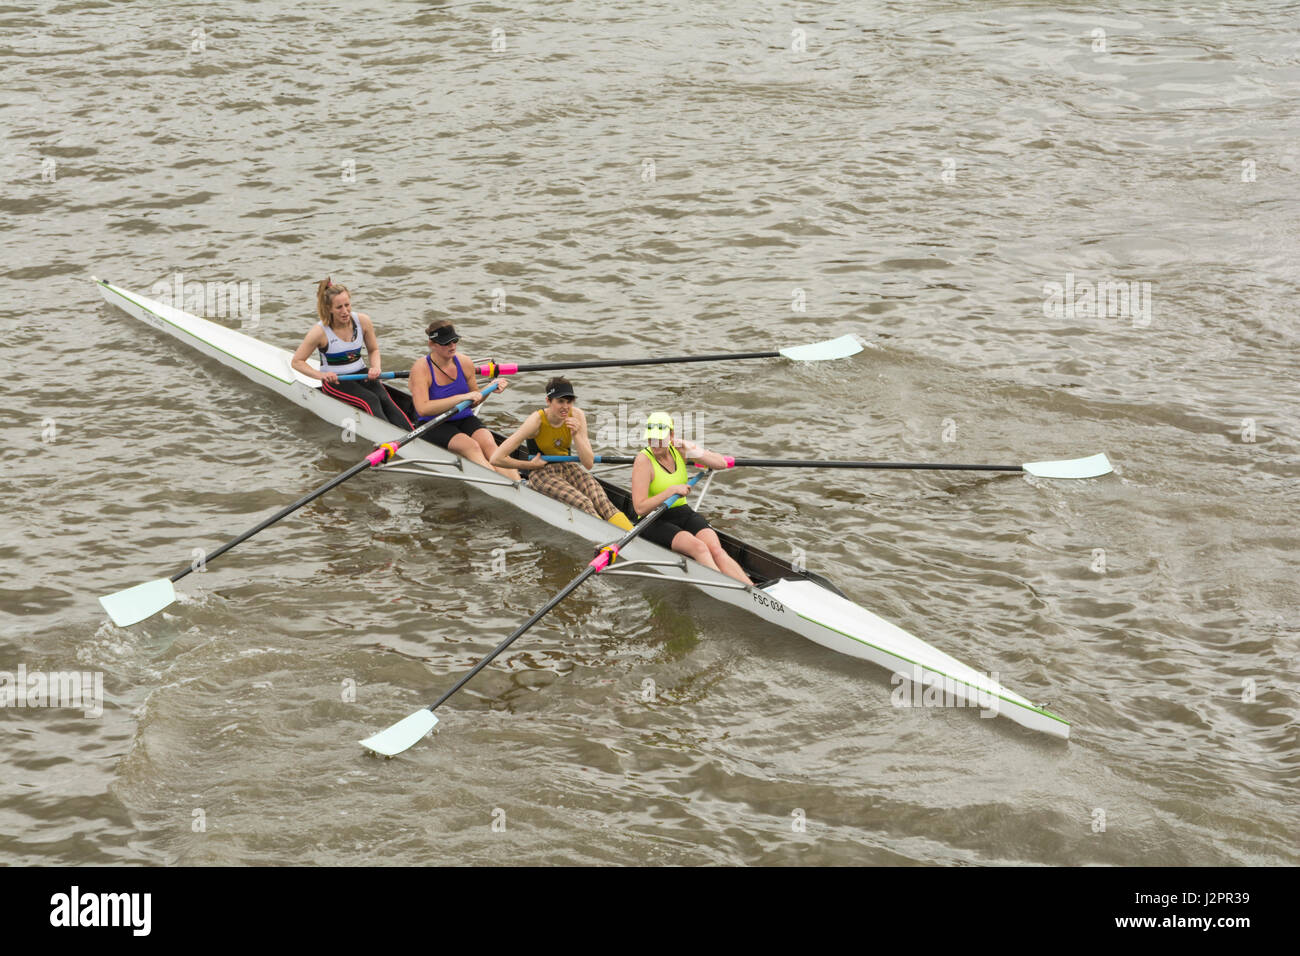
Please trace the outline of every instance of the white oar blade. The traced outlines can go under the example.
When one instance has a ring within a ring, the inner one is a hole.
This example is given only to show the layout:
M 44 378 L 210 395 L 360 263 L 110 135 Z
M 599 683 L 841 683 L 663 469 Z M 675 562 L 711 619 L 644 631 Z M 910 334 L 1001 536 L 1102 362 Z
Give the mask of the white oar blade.
M 1025 472 L 1038 477 L 1060 479 L 1079 479 L 1099 477 L 1111 473 L 1113 469 L 1106 455 L 1102 453 L 1093 456 L 1071 460 L 1032 462 L 1021 465 Z
M 862 351 L 863 347 L 856 335 L 848 334 L 835 339 L 812 344 L 790 347 L 779 350 L 784 357 L 799 361 L 822 361 L 847 357 Z
M 163 578 L 144 583 L 112 594 L 100 597 L 99 601 L 114 623 L 120 627 L 130 626 L 161 611 L 177 599 L 171 579 Z
M 412 714 L 386 729 L 360 742 L 362 746 L 382 756 L 391 757 L 403 752 L 413 746 L 426 736 L 438 723 L 438 719 L 431 710 L 425 708 Z

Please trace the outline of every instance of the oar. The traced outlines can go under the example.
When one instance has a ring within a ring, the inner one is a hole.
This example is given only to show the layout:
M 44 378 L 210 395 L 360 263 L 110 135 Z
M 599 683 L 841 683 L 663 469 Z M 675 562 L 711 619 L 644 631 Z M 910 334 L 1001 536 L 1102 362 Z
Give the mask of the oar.
M 492 377 L 500 375 L 512 375 L 524 372 L 700 362 L 732 361 L 783 357 L 798 361 L 822 361 L 848 357 L 862 351 L 862 345 L 856 336 L 849 334 L 830 340 L 804 345 L 787 347 L 776 351 L 716 354 L 660 358 L 597 360 L 542 364 L 496 363 L 493 359 L 476 367 L 477 374 Z M 380 379 L 409 377 L 409 371 L 381 372 Z M 362 380 L 368 377 L 365 373 L 339 375 L 339 380 Z
M 598 573 L 610 564 L 622 549 L 642 532 L 681 496 L 672 495 L 643 518 L 615 544 L 601 548 L 599 553 L 579 575 L 483 658 L 450 689 L 435 702 L 419 710 L 382 731 L 360 742 L 363 747 L 383 756 L 392 757 L 408 749 L 428 734 L 439 723 L 434 711 L 466 684 L 482 669 L 591 576 Z M 706 473 L 701 471 L 691 477 L 686 484 L 692 486 Z
M 376 378 L 380 380 L 385 380 L 399 378 L 408 378 L 410 374 L 409 370 L 403 371 L 393 371 L 381 372 Z M 366 373 L 357 373 L 353 374 L 345 374 L 337 376 L 340 381 L 356 381 L 369 380 L 369 375 Z
M 734 467 L 797 467 L 820 468 L 932 470 L 1013 472 L 1026 473 L 1037 477 L 1061 479 L 1078 479 L 1098 477 L 1112 472 L 1112 466 L 1104 452 L 1089 457 L 1069 460 L 1031 462 L 1018 465 L 997 465 L 942 463 L 917 463 L 873 461 L 799 460 L 728 458 Z M 594 463 L 625 465 L 635 462 L 635 456 L 597 456 Z M 550 462 L 570 462 L 580 460 L 575 456 L 543 456 L 544 460 Z
M 797 361 L 824 361 L 847 357 L 862 351 L 863 346 L 856 336 L 849 334 L 831 340 L 805 345 L 787 347 L 776 351 L 701 355 L 660 358 L 598 360 L 526 365 L 489 362 L 477 367 L 477 373 L 485 376 L 508 375 L 524 372 L 700 362 L 733 361 L 784 357 Z
M 398 448 L 419 437 L 453 414 L 470 406 L 471 402 L 467 399 L 415 429 L 396 441 L 381 445 L 357 464 L 204 557 L 204 565 L 288 515 L 363 471 L 381 464 L 393 456 Z M 100 603 L 116 625 L 126 627 L 150 617 L 177 600 L 173 584 L 197 568 L 193 563 L 169 578 L 160 578 L 98 598 Z M 494 382 L 481 390 L 485 396 L 498 387 Z

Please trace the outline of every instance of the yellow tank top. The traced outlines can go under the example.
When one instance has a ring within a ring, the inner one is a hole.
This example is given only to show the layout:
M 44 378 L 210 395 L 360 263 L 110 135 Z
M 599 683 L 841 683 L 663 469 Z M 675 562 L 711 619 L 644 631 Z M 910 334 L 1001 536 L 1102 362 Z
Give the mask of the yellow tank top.
M 570 455 L 571 441 L 572 434 L 567 426 L 562 423 L 558 427 L 550 425 L 546 415 L 546 410 L 542 408 L 539 412 L 540 418 L 540 425 L 538 433 L 533 440 L 538 451 L 544 455 Z
M 687 483 L 688 479 L 687 467 L 685 461 L 675 446 L 669 446 L 676 465 L 675 471 L 669 473 L 662 467 L 649 447 L 642 449 L 642 453 L 649 457 L 653 468 L 653 476 L 648 489 L 647 497 L 652 498 L 666 489 L 675 485 Z M 678 507 L 686 504 L 686 498 L 679 498 L 671 507 Z

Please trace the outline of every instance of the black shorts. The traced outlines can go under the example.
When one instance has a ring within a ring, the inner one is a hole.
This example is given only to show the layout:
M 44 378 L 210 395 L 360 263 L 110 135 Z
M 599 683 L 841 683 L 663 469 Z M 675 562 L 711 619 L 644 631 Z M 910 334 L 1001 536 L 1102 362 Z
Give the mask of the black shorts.
M 639 537 L 670 549 L 673 538 L 681 531 L 687 531 L 693 535 L 711 527 L 706 519 L 697 513 L 688 503 L 677 507 L 670 507 L 655 520 Z
M 471 415 L 463 419 L 443 421 L 421 437 L 445 449 L 457 434 L 471 435 L 478 430 L 487 427 L 476 416 Z

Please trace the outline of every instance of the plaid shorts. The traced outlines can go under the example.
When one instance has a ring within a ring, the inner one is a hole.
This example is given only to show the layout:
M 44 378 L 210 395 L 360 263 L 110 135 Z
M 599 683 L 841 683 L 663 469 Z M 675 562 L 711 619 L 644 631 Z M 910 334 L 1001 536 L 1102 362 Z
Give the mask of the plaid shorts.
M 610 501 L 597 480 L 579 464 L 574 462 L 550 462 L 540 469 L 527 472 L 529 486 L 542 493 L 602 519 L 606 520 L 619 510 Z

